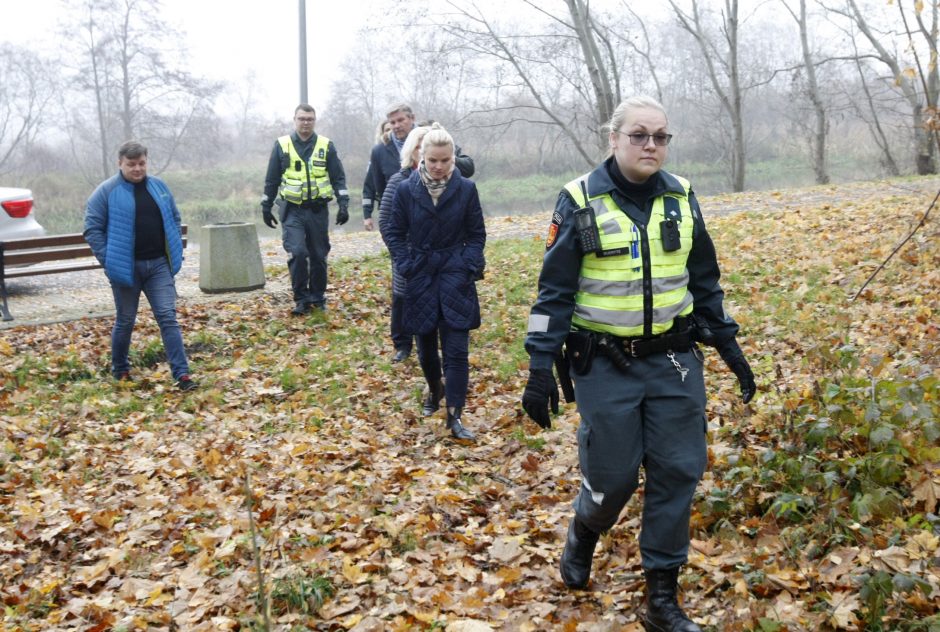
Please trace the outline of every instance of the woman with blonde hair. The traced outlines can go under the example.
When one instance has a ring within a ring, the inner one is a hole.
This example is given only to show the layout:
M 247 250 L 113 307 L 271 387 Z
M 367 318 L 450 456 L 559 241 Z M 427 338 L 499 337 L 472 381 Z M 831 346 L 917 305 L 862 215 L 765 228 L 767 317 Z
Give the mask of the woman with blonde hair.
M 707 453 L 703 357 L 697 342 L 714 347 L 738 379 L 744 404 L 750 401 L 756 390 L 754 376 L 736 339 L 739 326 L 725 311 L 716 253 L 690 182 L 663 169 L 672 135 L 663 105 L 644 96 L 626 99 L 614 111 L 608 132 L 609 157 L 592 171 L 568 183 L 560 192 L 549 228 L 536 302 L 531 309 L 525 346 L 530 357 L 528 381 L 521 402 L 526 413 L 543 428 L 551 427 L 549 408 L 558 411 L 558 391 L 551 367 L 565 345 L 570 363 L 570 375 L 579 414 L 578 439 L 581 482 L 560 563 L 561 578 L 569 588 L 584 589 L 589 583 L 594 550 L 601 533 L 613 527 L 640 483 L 639 469 L 644 468 L 643 508 L 639 548 L 647 589 L 646 607 L 640 618 L 646 630 L 658 632 L 702 632 L 680 607 L 677 596 L 679 570 L 687 562 L 690 539 L 689 526 L 693 496 L 707 464 Z
M 475 184 L 455 170 L 455 147 L 452 137 L 436 122 L 422 138 L 420 161 L 415 169 L 395 187 L 384 237 L 392 258 L 394 270 L 406 281 L 403 320 L 404 332 L 417 335 L 419 361 L 428 387 L 428 393 L 423 405 L 423 414 L 430 415 L 439 409 L 442 398 L 446 400 L 446 427 L 455 439 L 472 442 L 476 438 L 463 424 L 462 413 L 465 403 L 469 378 L 469 331 L 480 326 L 480 311 L 475 282 L 483 278 L 486 234 L 482 210 Z

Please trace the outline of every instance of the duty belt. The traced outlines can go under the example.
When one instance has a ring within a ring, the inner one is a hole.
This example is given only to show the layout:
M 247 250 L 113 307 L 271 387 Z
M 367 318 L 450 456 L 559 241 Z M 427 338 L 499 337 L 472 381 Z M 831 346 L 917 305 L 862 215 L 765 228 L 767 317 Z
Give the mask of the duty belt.
M 663 353 L 668 351 L 685 352 L 689 351 L 692 341 L 690 333 L 687 329 L 686 331 L 677 333 L 668 333 L 652 338 L 619 338 L 612 336 L 621 346 L 624 352 L 629 356 L 636 358 L 640 358 L 658 353 Z
M 674 326 L 668 331 L 660 335 L 649 337 L 619 337 L 609 333 L 603 333 L 577 329 L 570 331 L 565 344 L 565 359 L 570 365 L 571 370 L 577 375 L 584 375 L 589 372 L 595 355 L 601 355 L 607 357 L 615 367 L 623 371 L 629 370 L 630 358 L 640 358 L 659 353 L 674 352 L 686 352 L 692 349 L 695 339 L 692 324 L 687 318 L 680 317 L 675 319 Z

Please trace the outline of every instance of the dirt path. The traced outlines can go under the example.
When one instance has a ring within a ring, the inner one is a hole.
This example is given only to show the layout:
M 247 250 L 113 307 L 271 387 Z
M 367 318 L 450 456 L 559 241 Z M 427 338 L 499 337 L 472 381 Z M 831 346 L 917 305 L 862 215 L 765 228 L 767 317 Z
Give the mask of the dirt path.
M 0 323 L 0 329 L 68 321 L 80 318 L 110 316 L 114 313 L 110 288 L 101 270 L 88 271 L 11 280 L 7 284 L 10 293 L 9 306 L 15 320 Z M 900 195 L 922 197 L 924 209 L 940 188 L 940 175 L 918 178 L 872 181 L 773 191 L 761 191 L 703 197 L 700 201 L 707 218 L 743 211 L 781 212 L 801 207 L 824 210 L 830 205 L 844 203 L 847 199 L 870 200 Z M 291 301 L 285 254 L 278 239 L 265 239 L 259 244 L 266 273 L 265 288 L 249 292 L 206 294 L 199 289 L 199 248 L 197 243 L 187 248 L 184 266 L 176 280 L 181 304 L 216 301 L 231 302 L 262 293 L 272 294 L 289 306 Z M 547 212 L 538 214 L 487 218 L 488 239 L 539 237 L 544 233 L 549 217 Z M 377 253 L 384 248 L 378 232 L 354 232 L 332 234 L 331 261 Z

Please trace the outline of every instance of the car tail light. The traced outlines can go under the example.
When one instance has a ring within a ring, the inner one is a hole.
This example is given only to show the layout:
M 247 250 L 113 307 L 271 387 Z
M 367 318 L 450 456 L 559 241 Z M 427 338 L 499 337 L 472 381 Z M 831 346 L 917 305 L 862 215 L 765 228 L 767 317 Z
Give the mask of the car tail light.
M 0 204 L 10 217 L 15 218 L 24 218 L 28 216 L 32 209 L 33 203 L 33 199 L 25 199 L 23 200 L 19 200 L 5 201 Z

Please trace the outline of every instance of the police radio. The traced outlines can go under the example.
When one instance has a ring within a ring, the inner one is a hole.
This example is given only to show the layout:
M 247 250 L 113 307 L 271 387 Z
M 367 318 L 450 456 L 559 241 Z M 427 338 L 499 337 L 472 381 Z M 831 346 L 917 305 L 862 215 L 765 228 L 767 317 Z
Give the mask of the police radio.
M 588 198 L 584 179 L 580 183 L 584 200 L 585 206 L 574 211 L 575 226 L 582 251 L 586 254 L 595 253 L 600 251 L 600 239 L 598 230 L 596 224 L 594 211 L 588 203 Z

